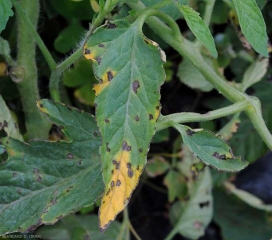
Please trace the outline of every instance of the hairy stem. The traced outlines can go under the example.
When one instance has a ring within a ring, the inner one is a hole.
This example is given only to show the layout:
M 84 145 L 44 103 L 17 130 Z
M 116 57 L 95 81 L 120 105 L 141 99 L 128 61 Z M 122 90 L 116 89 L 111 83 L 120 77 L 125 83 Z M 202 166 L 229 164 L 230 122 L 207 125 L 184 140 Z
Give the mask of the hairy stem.
M 40 37 L 36 30 L 36 25 L 32 18 L 31 20 L 31 15 L 26 13 L 25 11 L 27 11 L 29 13 L 30 11 L 25 8 L 24 1 L 21 1 L 21 5 L 19 4 L 17 0 L 11 0 L 14 7 L 15 7 L 16 11 L 17 12 L 21 22 L 25 22 L 22 24 L 25 25 L 25 28 L 27 32 L 26 34 L 28 34 L 28 38 L 30 38 L 29 34 L 31 34 L 33 38 L 34 38 L 42 53 L 51 70 L 52 70 L 56 67 L 56 63 L 52 56 L 46 47 L 44 43 Z M 36 4 L 32 3 L 29 5 L 33 4 L 34 5 Z M 32 13 L 32 8 L 31 11 Z
M 224 96 L 231 101 L 235 103 L 245 100 L 248 101 L 249 105 L 245 110 L 252 123 L 267 146 L 272 150 L 272 136 L 264 123 L 264 121 L 261 114 L 255 114 L 261 112 L 260 104 L 256 105 L 252 100 L 252 98 L 238 90 L 232 86 L 221 76 L 216 73 L 204 60 L 201 54 L 194 44 L 183 38 L 181 34 L 177 37 L 173 36 L 172 31 L 169 27 L 165 25 L 162 21 L 155 17 L 149 17 L 146 21 L 149 26 L 166 42 L 170 45 L 178 52 L 184 57 L 191 61 L 191 62 L 214 87 Z M 140 1 L 137 2 L 139 3 L 127 2 L 128 6 L 133 9 L 139 11 L 143 10 L 146 6 Z M 152 14 L 148 12 L 144 12 L 144 15 L 149 16 Z M 172 24 L 174 24 L 174 20 Z
M 27 0 L 21 0 L 21 7 L 15 0 L 11 0 L 16 7 L 17 17 L 17 48 L 18 46 L 17 64 L 22 68 L 24 72 L 22 81 L 18 85 L 19 89 L 24 112 L 25 116 L 25 121 L 27 133 L 27 138 L 32 139 L 36 138 L 45 139 L 48 137 L 48 132 L 51 125 L 45 116 L 40 112 L 36 106 L 36 101 L 40 99 L 38 88 L 37 79 L 36 54 L 36 49 L 35 40 L 30 35 L 29 24 L 26 20 L 27 17 L 35 30 L 38 21 L 39 11 L 39 1 Z M 21 9 L 21 8 L 25 11 L 23 15 Z
M 161 116 L 158 121 L 156 127 L 157 131 L 158 131 L 162 130 L 171 126 L 173 122 L 176 123 L 200 122 L 204 121 L 208 121 L 216 119 L 234 114 L 243 111 L 249 106 L 248 102 L 244 100 L 245 101 L 238 102 L 232 105 L 216 110 L 208 112 L 205 114 L 193 113 L 187 112 L 171 114 L 166 116 Z

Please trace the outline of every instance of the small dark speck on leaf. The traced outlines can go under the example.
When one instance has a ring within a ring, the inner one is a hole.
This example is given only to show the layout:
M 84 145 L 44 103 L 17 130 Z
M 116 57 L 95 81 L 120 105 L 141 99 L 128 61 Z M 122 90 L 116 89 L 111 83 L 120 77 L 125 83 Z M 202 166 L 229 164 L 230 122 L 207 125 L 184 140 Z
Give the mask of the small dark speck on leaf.
M 5 119 L 4 121 L 3 128 L 7 127 L 6 128 L 8 127 L 8 123 Z
M 142 147 L 141 149 L 140 147 L 139 152 L 142 153 L 143 151 Z
M 102 58 L 100 57 L 96 57 L 95 60 L 97 61 L 98 65 L 100 65 Z
M 207 202 L 199 203 L 200 208 L 208 207 L 210 203 L 208 200 Z
M 138 123 L 139 119 L 139 116 L 135 116 L 135 119 Z
M 110 122 L 109 119 L 105 119 L 105 122 L 108 123 Z
M 136 94 L 140 86 L 140 84 L 138 80 L 135 80 L 134 82 L 133 80 L 132 87 L 133 90 Z
M 111 71 L 108 71 L 107 73 L 108 81 L 111 81 L 113 79 L 113 75 Z
M 68 153 L 67 156 L 68 159 L 73 159 L 74 157 L 75 156 L 71 153 Z
M 193 130 L 188 129 L 186 132 L 188 136 L 191 136 L 197 132 L 191 131 Z
M 120 186 L 121 185 L 121 181 L 118 179 L 116 183 L 116 186 Z
M 84 54 L 90 54 L 91 53 L 90 49 L 86 48 L 84 52 Z
M 97 45 L 101 48 L 104 48 L 106 46 L 102 44 Z
M 126 141 L 123 141 L 122 149 L 128 151 L 132 150 L 131 149 L 131 146 L 128 145 Z
M 113 180 L 111 183 L 111 187 L 114 187 L 115 186 L 115 182 Z
M 153 115 L 151 114 L 149 114 L 149 120 L 152 120 L 153 119 Z
M 18 174 L 15 172 L 13 172 L 13 177 L 16 177 Z
M 134 174 L 132 170 L 130 169 L 128 169 L 128 177 L 132 178 Z

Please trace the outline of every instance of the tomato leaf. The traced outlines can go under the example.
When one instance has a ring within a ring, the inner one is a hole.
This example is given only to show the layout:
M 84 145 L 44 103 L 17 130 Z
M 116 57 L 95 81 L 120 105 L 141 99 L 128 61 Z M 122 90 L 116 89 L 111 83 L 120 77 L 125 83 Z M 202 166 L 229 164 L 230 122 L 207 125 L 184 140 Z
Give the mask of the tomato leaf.
M 0 165 L 0 234 L 12 232 L 33 232 L 40 224 L 52 224 L 64 216 L 77 211 L 82 207 L 92 205 L 101 194 L 104 188 L 101 172 L 100 158 L 98 150 L 101 142 L 94 119 L 91 115 L 47 100 L 43 100 L 37 103 L 41 111 L 47 114 L 54 123 L 59 125 L 69 139 L 69 143 L 65 141 L 55 142 L 33 141 L 28 144 L 11 138 L 4 138 L 3 143 L 9 156 L 8 160 Z
M 146 163 L 146 156 L 149 149 L 149 144 L 155 131 L 155 125 L 160 113 L 160 87 L 164 81 L 165 77 L 160 49 L 156 43 L 144 37 L 138 21 L 130 25 L 127 21 L 117 21 L 113 23 L 108 22 L 107 24 L 99 28 L 90 38 L 84 48 L 84 56 L 93 61 L 94 74 L 100 82 L 93 88 L 96 92 L 96 102 L 97 106 L 96 113 L 97 123 L 99 127 L 103 138 L 103 142 L 100 151 L 102 158 L 103 176 L 106 187 L 100 208 L 100 227 L 103 231 L 121 210 L 122 211 L 128 203 L 131 195 L 138 183 L 139 178 Z
M 268 39 L 266 31 L 266 26 L 261 12 L 255 0 L 249 0 L 245 1 L 237 0 L 233 0 L 234 7 L 237 13 L 242 32 L 245 36 L 254 49 L 263 56 L 268 57 L 267 45 Z
M 249 163 L 241 159 L 241 157 L 235 157 L 232 152 L 230 146 L 222 139 L 211 132 L 203 129 L 194 130 L 186 126 L 182 125 L 175 124 L 174 127 L 181 133 L 184 142 L 194 154 L 196 154 L 198 158 L 206 164 L 214 167 L 219 170 L 228 171 L 238 171 L 244 169 Z

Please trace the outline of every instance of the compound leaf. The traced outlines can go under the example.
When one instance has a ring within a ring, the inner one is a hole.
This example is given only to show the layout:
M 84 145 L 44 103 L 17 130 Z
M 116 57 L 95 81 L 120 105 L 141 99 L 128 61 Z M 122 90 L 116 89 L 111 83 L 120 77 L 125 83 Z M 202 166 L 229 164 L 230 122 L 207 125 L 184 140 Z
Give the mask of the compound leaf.
M 267 44 L 268 38 L 266 32 L 266 26 L 261 12 L 255 0 L 249 0 L 245 1 L 237 0 L 233 0 L 234 7 L 237 13 L 242 32 L 245 36 L 254 49 L 259 53 L 268 58 Z
M 164 81 L 165 75 L 162 65 L 163 63 L 160 50 L 157 44 L 144 36 L 140 28 L 140 22 L 137 21 L 130 25 L 127 21 L 117 21 L 114 23 L 108 23 L 98 29 L 90 38 L 84 48 L 84 56 L 93 61 L 94 74 L 100 82 L 93 88 L 96 92 L 96 114 L 97 122 L 103 138 L 103 142 L 100 151 L 102 159 L 103 172 L 103 176 L 106 187 L 100 208 L 100 227 L 103 231 L 121 210 L 122 211 L 128 203 L 131 195 L 138 183 L 139 178 L 146 163 L 146 157 L 151 139 L 155 132 L 154 128 L 160 112 L 160 87 Z
M 53 122 L 61 127 L 63 131 L 70 140 L 66 141 L 55 142 L 33 141 L 28 144 L 22 142 L 11 138 L 4 138 L 3 143 L 9 156 L 8 161 L 0 164 L 0 234 L 12 232 L 31 232 L 41 224 L 52 224 L 64 216 L 77 211 L 82 207 L 92 205 L 102 193 L 104 188 L 101 172 L 100 158 L 98 150 L 101 142 L 94 119 L 91 115 L 47 100 L 43 100 L 38 103 L 40 110 L 48 115 Z
M 194 130 L 186 126 L 182 125 L 175 124 L 174 127 L 181 133 L 184 142 L 195 155 L 202 161 L 206 164 L 214 167 L 219 170 L 228 171 L 239 171 L 245 168 L 249 163 L 241 159 L 241 157 L 234 157 L 231 149 L 229 145 L 222 139 L 211 132 L 203 129 Z

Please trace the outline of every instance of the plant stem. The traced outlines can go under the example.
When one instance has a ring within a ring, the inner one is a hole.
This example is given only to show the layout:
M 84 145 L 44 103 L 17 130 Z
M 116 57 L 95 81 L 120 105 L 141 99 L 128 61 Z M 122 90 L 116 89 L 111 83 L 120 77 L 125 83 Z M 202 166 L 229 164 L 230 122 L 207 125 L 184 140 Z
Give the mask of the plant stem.
M 17 0 L 11 0 L 12 3 L 18 14 L 18 15 L 25 26 L 26 34 L 28 33 L 32 34 L 32 35 L 40 49 L 43 55 L 51 70 L 53 70 L 56 66 L 57 65 L 55 61 L 50 53 L 42 40 L 36 30 L 36 23 L 35 25 L 31 18 L 31 15 L 27 15 L 25 11 L 30 12 L 23 6 L 24 4 L 22 0 L 20 5 Z M 33 3 L 32 3 L 33 5 L 35 4 Z
M 238 90 L 232 86 L 224 79 L 213 70 L 204 60 L 201 54 L 194 44 L 183 38 L 181 34 L 177 37 L 173 36 L 173 32 L 162 21 L 155 17 L 149 17 L 146 21 L 147 23 L 155 32 L 158 35 L 184 57 L 191 61 L 191 62 L 214 87 L 224 96 L 231 101 L 235 103 L 245 100 L 249 103 L 248 107 L 245 111 L 256 129 L 263 140 L 272 151 L 272 136 L 266 126 L 263 119 L 261 114 L 256 114 L 261 112 L 261 106 L 253 103 L 252 98 Z M 140 1 L 136 2 L 138 3 L 128 2 L 127 1 L 127 5 L 134 10 L 140 11 L 145 9 L 145 5 Z M 152 14 L 148 12 L 144 12 L 144 15 L 149 16 Z M 172 19 L 173 23 L 171 25 L 175 24 Z
M 187 112 L 171 114 L 166 116 L 160 116 L 159 120 L 158 120 L 156 128 L 158 132 L 159 131 L 162 130 L 171 126 L 173 122 L 177 123 L 199 122 L 213 120 L 219 118 L 234 114 L 245 110 L 249 105 L 248 101 L 244 100 L 245 101 L 238 102 L 232 105 L 216 110 L 207 112 L 206 114 L 193 113 Z
M 209 26 L 210 24 L 212 13 L 214 8 L 215 0 L 206 0 L 207 3 L 206 4 L 205 13 L 203 19 L 206 25 Z
M 82 56 L 83 47 L 81 47 L 71 55 L 64 61 L 57 66 L 52 72 L 50 78 L 49 84 L 49 88 L 51 96 L 54 100 L 59 102 L 61 101 L 59 91 L 59 81 L 61 76 L 64 71 Z
M 39 11 L 39 1 L 27 0 L 21 0 L 21 4 L 19 8 L 19 4 L 14 0 L 12 0 L 18 14 L 17 17 L 17 39 L 18 48 L 17 63 L 24 71 L 24 75 L 22 81 L 18 84 L 18 88 L 20 92 L 21 99 L 25 116 L 25 121 L 27 133 L 27 138 L 32 139 L 36 138 L 45 139 L 48 137 L 48 132 L 51 125 L 45 116 L 40 112 L 36 106 L 36 100 L 39 100 L 40 98 L 38 90 L 37 79 L 36 54 L 36 50 L 35 39 L 29 36 L 29 22 L 25 20 L 28 19 L 35 30 L 38 21 Z M 26 14 L 21 10 L 21 6 L 25 10 Z

